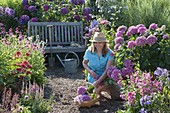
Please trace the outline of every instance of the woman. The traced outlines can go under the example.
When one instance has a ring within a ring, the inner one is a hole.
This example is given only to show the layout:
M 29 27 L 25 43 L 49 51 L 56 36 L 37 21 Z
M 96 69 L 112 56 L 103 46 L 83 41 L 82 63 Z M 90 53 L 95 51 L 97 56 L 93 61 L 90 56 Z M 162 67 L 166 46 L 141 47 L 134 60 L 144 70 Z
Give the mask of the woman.
M 95 32 L 93 39 L 94 40 L 90 40 L 91 43 L 92 41 L 92 45 L 86 50 L 83 61 L 83 66 L 88 72 L 88 82 L 94 85 L 95 91 L 98 94 L 96 95 L 100 95 L 101 92 L 104 87 L 103 86 L 105 85 L 101 85 L 104 80 L 106 79 L 107 75 L 106 70 L 107 72 L 108 67 L 112 65 L 113 61 L 113 51 L 107 46 L 107 42 L 108 42 L 104 36 L 105 35 L 101 32 Z

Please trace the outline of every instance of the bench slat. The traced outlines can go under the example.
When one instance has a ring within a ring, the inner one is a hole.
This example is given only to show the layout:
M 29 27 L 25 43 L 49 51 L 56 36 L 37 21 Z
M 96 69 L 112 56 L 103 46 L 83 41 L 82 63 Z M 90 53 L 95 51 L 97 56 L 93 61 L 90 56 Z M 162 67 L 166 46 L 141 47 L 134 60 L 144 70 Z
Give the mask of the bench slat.
M 66 46 L 66 47 L 70 46 L 70 45 L 72 42 L 77 43 L 81 45 L 85 45 L 85 40 L 83 40 L 83 23 L 81 22 L 30 22 L 29 20 L 28 25 L 28 36 L 32 36 L 37 37 L 35 36 L 39 35 L 40 40 L 47 42 L 47 48 L 50 42 L 49 41 L 50 36 L 49 32 L 51 32 L 51 40 L 52 48 L 56 49 L 55 46 L 56 48 L 59 44 L 60 45 L 64 47 Z M 74 47 L 74 51 L 83 51 L 79 49 L 78 50 Z M 52 52 L 54 52 L 60 51 L 58 49 L 62 49 L 61 50 L 64 48 L 58 48 L 57 49 L 57 50 Z M 49 26 L 51 26 L 50 30 L 52 31 L 49 31 Z M 69 50 L 68 47 L 67 49 Z

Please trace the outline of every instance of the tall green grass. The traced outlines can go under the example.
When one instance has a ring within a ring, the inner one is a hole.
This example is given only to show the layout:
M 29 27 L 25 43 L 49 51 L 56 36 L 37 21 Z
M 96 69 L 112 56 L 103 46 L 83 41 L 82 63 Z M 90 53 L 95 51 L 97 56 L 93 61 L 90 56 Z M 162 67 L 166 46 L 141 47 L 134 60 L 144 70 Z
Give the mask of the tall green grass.
M 129 26 L 132 25 L 140 24 L 141 23 L 147 25 L 145 26 L 149 26 L 152 23 L 158 23 L 156 24 L 161 25 L 166 24 L 170 31 L 170 0 L 121 0 L 120 2 L 123 6 L 127 6 L 127 9 L 124 9 L 123 12 L 120 22 L 125 25 Z

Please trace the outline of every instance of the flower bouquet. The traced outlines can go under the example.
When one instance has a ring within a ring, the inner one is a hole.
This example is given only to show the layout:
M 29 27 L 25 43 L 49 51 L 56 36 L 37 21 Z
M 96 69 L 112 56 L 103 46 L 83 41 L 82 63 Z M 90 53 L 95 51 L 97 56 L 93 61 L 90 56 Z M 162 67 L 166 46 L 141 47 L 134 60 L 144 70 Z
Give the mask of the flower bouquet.
M 93 106 L 97 104 L 98 101 L 99 103 L 100 97 L 97 97 L 95 93 L 92 93 L 93 86 L 89 86 L 89 88 L 87 88 L 84 86 L 79 86 L 77 90 L 77 95 L 74 99 L 74 103 L 80 107 L 89 107 Z

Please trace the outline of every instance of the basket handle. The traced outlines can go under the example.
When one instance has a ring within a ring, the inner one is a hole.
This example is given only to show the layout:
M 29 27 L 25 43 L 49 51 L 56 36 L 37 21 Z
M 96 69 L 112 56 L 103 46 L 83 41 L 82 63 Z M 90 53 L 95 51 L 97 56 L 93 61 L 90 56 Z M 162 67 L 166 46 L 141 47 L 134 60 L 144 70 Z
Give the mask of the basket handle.
M 69 51 L 65 56 L 65 60 L 67 58 L 68 54 L 72 53 L 73 54 L 76 56 L 77 60 L 77 64 L 76 68 L 79 66 L 80 62 L 80 60 L 78 56 L 75 52 L 71 51 Z

